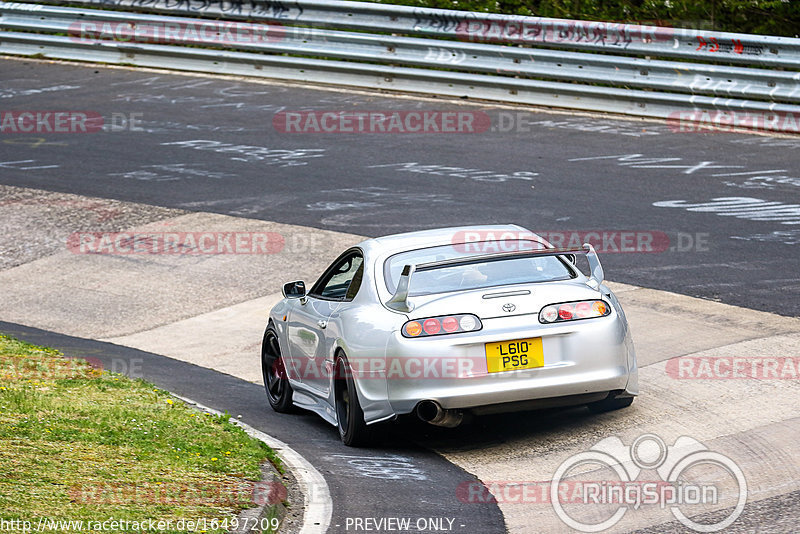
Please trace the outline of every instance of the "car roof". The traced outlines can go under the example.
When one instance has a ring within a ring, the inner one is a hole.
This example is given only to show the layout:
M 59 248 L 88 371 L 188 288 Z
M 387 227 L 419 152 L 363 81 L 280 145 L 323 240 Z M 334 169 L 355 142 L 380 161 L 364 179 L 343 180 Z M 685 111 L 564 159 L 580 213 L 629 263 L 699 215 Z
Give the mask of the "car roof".
M 409 250 L 452 244 L 459 233 L 469 232 L 492 233 L 512 232 L 516 234 L 533 235 L 529 230 L 517 225 L 506 224 L 504 225 L 482 225 L 451 227 L 395 234 L 366 240 L 358 245 L 365 253 L 383 255 L 388 255 Z

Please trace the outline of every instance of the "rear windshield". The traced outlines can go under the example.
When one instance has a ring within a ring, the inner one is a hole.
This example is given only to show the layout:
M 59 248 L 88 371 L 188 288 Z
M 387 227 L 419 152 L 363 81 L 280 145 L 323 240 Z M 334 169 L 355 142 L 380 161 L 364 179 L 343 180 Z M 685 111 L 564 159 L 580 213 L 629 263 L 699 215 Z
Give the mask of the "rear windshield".
M 562 280 L 573 278 L 576 274 L 557 256 L 544 256 L 536 258 L 521 258 L 456 266 L 415 273 L 411 280 L 409 295 L 414 296 L 491 287 L 503 285 Z M 465 247 L 448 245 L 419 249 L 396 254 L 388 258 L 384 264 L 384 275 L 387 288 L 391 293 L 395 292 L 400 275 L 405 265 L 417 265 L 430 262 L 487 254 L 493 252 L 503 252 L 519 250 L 535 250 L 543 248 L 540 243 L 526 240 L 497 242 L 494 248 L 491 242 L 483 242 L 480 247 L 475 247 L 479 252 L 461 250 Z

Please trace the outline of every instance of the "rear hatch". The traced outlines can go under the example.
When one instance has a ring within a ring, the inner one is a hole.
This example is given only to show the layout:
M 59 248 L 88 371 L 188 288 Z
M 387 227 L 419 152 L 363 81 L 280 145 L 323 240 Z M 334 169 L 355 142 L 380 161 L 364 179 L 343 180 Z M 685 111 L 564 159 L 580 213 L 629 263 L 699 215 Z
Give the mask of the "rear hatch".
M 585 283 L 571 280 L 523 284 L 477 289 L 465 291 L 414 296 L 408 298 L 415 308 L 407 314 L 410 319 L 416 319 L 446 315 L 471 313 L 482 319 L 530 314 L 538 314 L 543 307 L 549 304 L 564 302 L 595 299 L 599 297 L 599 292 L 588 287 Z

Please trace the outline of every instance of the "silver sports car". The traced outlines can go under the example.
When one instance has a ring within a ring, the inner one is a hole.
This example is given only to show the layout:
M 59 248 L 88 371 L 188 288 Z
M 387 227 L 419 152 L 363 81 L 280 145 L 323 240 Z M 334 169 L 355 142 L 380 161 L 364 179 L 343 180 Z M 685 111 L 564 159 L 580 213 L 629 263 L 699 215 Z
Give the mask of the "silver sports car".
M 298 407 L 313 411 L 338 428 L 344 444 L 355 446 L 369 443 L 376 424 L 411 412 L 431 424 L 454 427 L 468 416 L 544 407 L 586 404 L 596 413 L 629 406 L 638 392 L 637 364 L 628 324 L 617 298 L 603 282 L 603 271 L 592 245 L 571 249 L 555 249 L 546 240 L 516 225 L 437 229 L 369 239 L 343 252 L 308 290 L 302 280 L 283 285 L 284 299 L 271 310 L 262 345 L 262 372 L 269 403 L 277 412 L 288 412 Z M 589 277 L 577 268 L 579 255 L 588 259 Z

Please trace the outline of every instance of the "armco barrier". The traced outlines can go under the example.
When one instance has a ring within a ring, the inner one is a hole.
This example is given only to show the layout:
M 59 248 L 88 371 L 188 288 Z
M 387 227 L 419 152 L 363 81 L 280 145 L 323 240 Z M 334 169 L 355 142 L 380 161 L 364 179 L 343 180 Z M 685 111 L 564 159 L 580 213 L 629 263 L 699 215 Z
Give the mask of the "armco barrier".
M 76 0 L 68 3 L 105 8 L 101 10 L 41 4 L 0 2 L 0 53 L 137 65 L 382 89 L 662 118 L 703 117 L 703 112 L 757 115 L 761 120 L 737 121 L 743 126 L 768 124 L 767 129 L 798 132 L 796 123 L 770 117 L 800 116 L 800 39 L 621 24 L 499 15 L 333 0 L 300 0 L 296 2 L 209 2 L 202 0 Z

